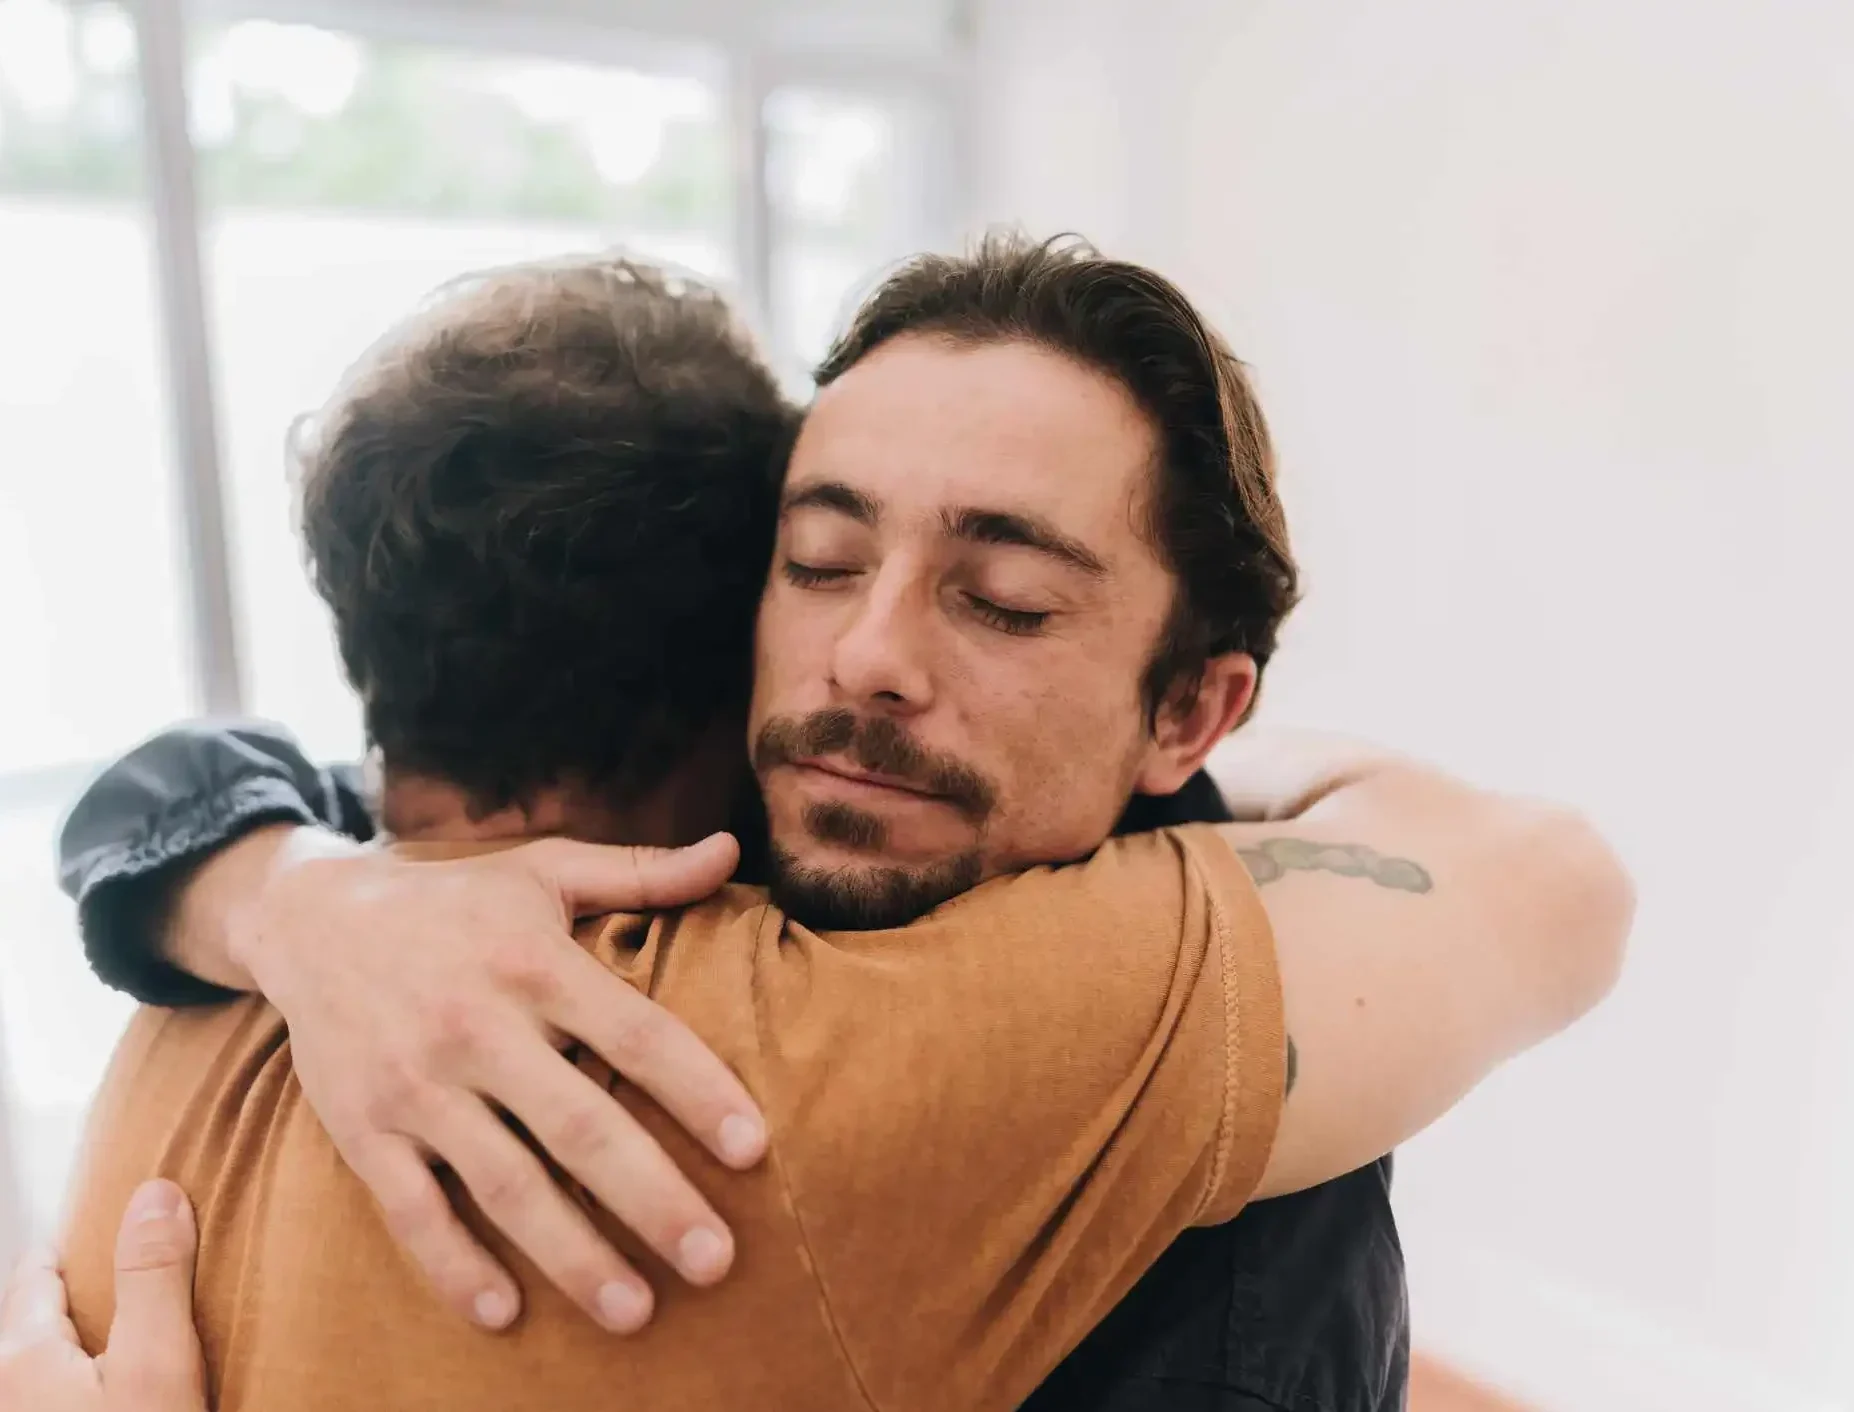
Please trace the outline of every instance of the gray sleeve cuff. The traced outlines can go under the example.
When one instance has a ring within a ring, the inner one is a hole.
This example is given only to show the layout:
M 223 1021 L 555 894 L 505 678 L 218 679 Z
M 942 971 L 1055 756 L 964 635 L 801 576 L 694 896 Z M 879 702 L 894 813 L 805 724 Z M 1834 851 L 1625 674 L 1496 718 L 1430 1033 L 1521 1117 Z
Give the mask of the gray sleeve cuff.
M 318 769 L 284 729 L 262 722 L 197 722 L 175 727 L 150 739 L 102 771 L 73 806 L 60 833 L 58 867 L 61 886 L 76 902 L 86 955 L 100 980 L 146 1003 L 173 1006 L 221 1000 L 230 993 L 185 973 L 161 957 L 161 940 L 176 890 L 197 863 L 262 824 L 289 823 L 329 827 L 365 839 L 373 830 L 352 769 Z
M 217 797 L 192 801 L 188 808 L 152 821 L 146 834 L 137 840 L 104 844 L 66 861 L 65 883 L 78 896 L 78 919 L 87 958 L 98 979 L 146 1004 L 174 1007 L 214 1003 L 230 998 L 236 993 L 200 979 L 168 962 L 161 954 L 156 930 L 168 915 L 174 891 L 200 861 L 259 826 L 277 822 L 315 825 L 318 821 L 288 781 L 260 778 L 239 782 Z

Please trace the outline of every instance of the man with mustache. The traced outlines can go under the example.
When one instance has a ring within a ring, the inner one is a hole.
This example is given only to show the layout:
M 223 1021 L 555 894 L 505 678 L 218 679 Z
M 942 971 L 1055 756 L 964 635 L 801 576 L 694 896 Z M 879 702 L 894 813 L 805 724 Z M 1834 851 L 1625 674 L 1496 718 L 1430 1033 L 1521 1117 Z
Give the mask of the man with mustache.
M 1270 540 L 1266 447 L 1201 327 L 1144 273 L 1083 257 L 992 250 L 968 265 L 924 263 L 882 291 L 851 338 L 800 444 L 783 500 L 779 564 L 762 608 L 753 730 L 773 823 L 775 893 L 789 913 L 824 924 L 890 926 L 985 879 L 1090 853 L 1134 792 L 1176 790 L 1249 703 L 1280 612 L 1279 547 Z M 1384 809 L 1384 790 L 1436 834 L 1479 833 L 1471 862 L 1443 844 L 1470 914 L 1538 901 L 1527 884 L 1574 882 L 1587 911 L 1554 914 L 1555 968 L 1543 974 L 1512 964 L 1529 949 L 1500 950 L 1496 976 L 1479 972 L 1486 948 L 1456 955 L 1470 920 L 1452 899 L 1428 923 L 1474 997 L 1481 1027 L 1406 1058 L 1412 1069 L 1356 1128 L 1327 1120 L 1358 1101 L 1343 1053 L 1356 1036 L 1334 1035 L 1319 985 L 1288 986 L 1290 1010 L 1306 996 L 1325 1094 L 1290 1110 L 1269 1164 L 1285 1191 L 1300 1174 L 1332 1175 L 1334 1154 L 1369 1161 L 1495 1057 L 1599 985 L 1617 935 L 1617 901 L 1600 852 L 1569 821 L 1494 801 L 1367 755 L 1305 771 L 1269 799 L 1284 813 L 1310 803 Z M 1307 840 L 1234 834 L 1258 874 L 1293 872 L 1274 910 L 1286 960 L 1291 934 L 1325 936 L 1372 919 L 1303 886 L 1322 872 L 1354 873 L 1390 892 L 1428 884 L 1425 871 L 1311 827 Z M 447 780 L 404 770 L 396 800 L 391 771 L 405 758 L 383 739 L 389 775 L 386 815 L 442 814 Z M 1125 306 L 1172 338 L 1151 359 L 1089 338 Z M 378 703 L 350 638 L 366 631 L 335 602 L 347 657 L 379 738 Z M 911 398 L 924 404 L 903 457 L 882 453 Z M 1215 459 L 1223 458 L 1224 542 L 1199 525 L 1216 496 Z M 1237 608 L 1232 622 L 1205 624 L 1200 602 L 1221 594 Z M 1350 957 L 1347 978 L 1365 1001 L 1374 974 L 1368 958 Z M 1438 959 L 1420 946 L 1404 952 L 1387 983 Z M 1074 873 L 1084 881 L 1124 860 L 1110 849 Z M 1523 819 L 1524 846 L 1485 852 Z M 543 811 L 530 798 L 517 807 L 531 833 Z M 1093 960 L 1107 949 L 1078 938 L 1075 954 Z M 1076 308 L 1105 291 L 1106 308 Z M 1176 934 L 1177 918 L 1148 924 Z
M 933 798 L 958 812 L 976 829 L 983 829 L 996 803 L 995 789 L 985 778 L 958 760 L 930 754 L 888 716 L 861 721 L 849 707 L 826 708 L 800 720 L 785 718 L 768 721 L 753 746 L 753 765 L 761 779 L 780 767 L 805 769 L 813 762 L 838 757 L 873 781 L 886 781 Z M 772 854 L 784 905 L 818 925 L 849 929 L 881 927 L 920 916 L 941 901 L 975 887 L 984 873 L 978 851 L 960 852 L 918 872 L 885 868 L 861 888 L 845 889 L 838 874 L 805 863 L 775 839 Z M 883 855 L 889 840 L 884 817 L 833 798 L 808 805 L 803 816 L 807 834 L 858 855 Z

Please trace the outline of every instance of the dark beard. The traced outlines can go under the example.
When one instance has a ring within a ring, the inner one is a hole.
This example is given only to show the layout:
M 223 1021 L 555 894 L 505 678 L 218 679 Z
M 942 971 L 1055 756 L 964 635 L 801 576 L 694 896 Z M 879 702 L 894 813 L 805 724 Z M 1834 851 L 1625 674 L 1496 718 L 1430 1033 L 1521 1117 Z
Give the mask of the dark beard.
M 881 930 L 902 926 L 977 884 L 984 872 L 979 849 L 918 868 L 876 865 L 823 868 L 802 864 L 790 850 L 773 843 L 768 854 L 771 898 L 787 915 L 805 925 L 824 930 Z M 989 780 L 959 759 L 926 750 L 898 723 L 882 716 L 864 721 L 847 708 L 832 708 L 801 717 L 776 717 L 765 722 L 754 744 L 754 763 L 761 777 L 777 766 L 801 764 L 810 758 L 846 753 L 866 768 L 918 785 L 983 829 L 996 804 L 996 789 Z M 811 838 L 859 853 L 880 854 L 886 846 L 887 825 L 879 815 L 839 802 L 808 804 L 801 825 Z
M 978 852 L 966 853 L 919 870 L 878 866 L 821 868 L 803 866 L 788 852 L 774 844 L 771 850 L 771 898 L 789 917 L 813 929 L 848 931 L 882 930 L 903 926 L 948 900 L 971 889 L 981 880 L 982 866 Z

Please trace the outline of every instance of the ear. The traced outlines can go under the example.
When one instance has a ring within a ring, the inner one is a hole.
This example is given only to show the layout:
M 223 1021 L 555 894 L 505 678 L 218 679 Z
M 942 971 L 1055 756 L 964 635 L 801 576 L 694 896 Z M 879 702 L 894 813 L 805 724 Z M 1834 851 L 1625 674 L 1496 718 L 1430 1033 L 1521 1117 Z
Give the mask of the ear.
M 1227 653 L 1209 660 L 1195 695 L 1187 697 L 1181 689 L 1161 706 L 1134 787 L 1136 794 L 1166 795 L 1176 792 L 1199 769 L 1213 748 L 1239 724 L 1253 699 L 1258 681 L 1258 667 L 1247 653 Z

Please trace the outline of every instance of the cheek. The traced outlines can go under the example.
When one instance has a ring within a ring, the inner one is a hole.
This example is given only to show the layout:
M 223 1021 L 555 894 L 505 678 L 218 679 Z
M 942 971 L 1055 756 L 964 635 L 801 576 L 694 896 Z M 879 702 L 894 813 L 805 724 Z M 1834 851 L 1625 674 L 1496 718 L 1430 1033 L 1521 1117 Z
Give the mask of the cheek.
M 779 582 L 775 581 L 767 585 L 760 603 L 756 626 L 756 647 L 759 664 L 783 654 L 786 649 L 786 641 L 792 634 L 793 617 Z
M 1124 700 L 1097 681 L 1087 685 L 1045 683 L 1046 688 L 1020 695 L 993 720 L 1010 720 L 1011 738 L 993 737 L 992 757 L 1002 762 L 998 782 L 1005 805 L 993 825 L 993 843 L 1002 852 L 1032 862 L 1066 860 L 1097 847 L 1124 808 L 1143 749 L 1144 732 L 1131 691 Z
M 828 634 L 815 626 L 807 632 L 807 616 L 797 609 L 790 592 L 774 583 L 763 596 L 756 628 L 755 667 L 753 699 L 755 715 L 791 709 L 783 703 L 808 676 L 815 676 L 819 658 L 828 657 Z

